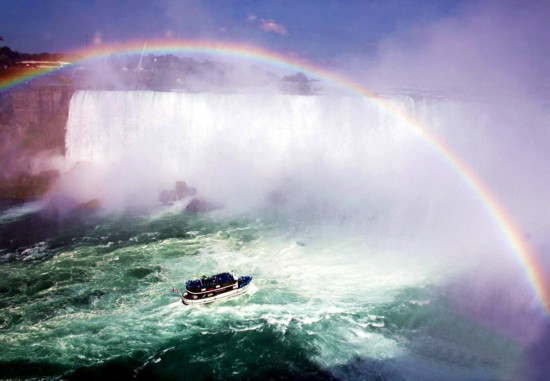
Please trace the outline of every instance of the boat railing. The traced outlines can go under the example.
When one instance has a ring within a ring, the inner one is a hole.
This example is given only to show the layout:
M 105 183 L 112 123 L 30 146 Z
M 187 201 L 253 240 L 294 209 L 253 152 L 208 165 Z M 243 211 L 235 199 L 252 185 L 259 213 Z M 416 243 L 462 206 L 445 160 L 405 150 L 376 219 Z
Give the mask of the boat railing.
M 201 295 L 202 294 L 208 293 L 214 291 L 224 290 L 225 289 L 234 287 L 238 282 L 239 281 L 235 280 L 234 281 L 227 283 L 215 285 L 215 287 L 206 287 L 202 288 L 199 290 L 186 288 L 186 291 L 191 294 Z

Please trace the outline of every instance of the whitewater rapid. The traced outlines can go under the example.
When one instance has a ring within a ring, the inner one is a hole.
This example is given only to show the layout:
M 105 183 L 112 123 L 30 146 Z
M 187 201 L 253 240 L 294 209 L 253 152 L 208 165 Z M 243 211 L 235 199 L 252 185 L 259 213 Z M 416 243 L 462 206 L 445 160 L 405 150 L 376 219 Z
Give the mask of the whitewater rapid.
M 0 311 L 2 335 L 0 343 L 8 349 L 1 354 L 2 364 L 12 364 L 8 375 L 22 375 L 18 362 L 26 358 L 33 364 L 55 364 L 54 370 L 43 365 L 30 375 L 98 375 L 114 371 L 141 377 L 180 377 L 183 365 L 189 379 L 263 377 L 270 374 L 303 377 L 309 374 L 322 378 L 363 379 L 375 373 L 384 379 L 462 379 L 466 377 L 492 378 L 517 362 L 517 349 L 498 335 L 456 315 L 437 286 L 441 273 L 418 258 L 392 258 L 391 253 L 374 251 L 364 238 L 345 227 L 299 222 L 292 223 L 274 216 L 235 219 L 217 215 L 195 217 L 171 211 L 149 216 L 105 216 L 74 224 L 35 247 L 42 255 L 2 264 L 0 286 L 3 302 L 12 305 Z M 203 306 L 185 306 L 171 290 L 183 287 L 185 280 L 204 273 L 211 274 L 229 269 L 254 276 L 254 287 L 250 292 L 234 300 Z M 506 350 L 498 346 L 507 342 Z

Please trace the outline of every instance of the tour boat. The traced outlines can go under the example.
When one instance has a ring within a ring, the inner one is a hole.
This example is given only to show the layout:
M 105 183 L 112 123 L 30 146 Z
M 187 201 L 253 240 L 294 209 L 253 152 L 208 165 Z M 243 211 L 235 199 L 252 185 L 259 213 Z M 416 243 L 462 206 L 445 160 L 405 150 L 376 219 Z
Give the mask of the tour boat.
M 195 305 L 211 303 L 217 301 L 230 299 L 246 293 L 249 289 L 252 280 L 252 276 L 242 276 L 237 279 L 230 272 L 225 272 L 208 277 L 204 276 L 198 279 L 190 280 L 186 281 L 186 290 L 182 295 L 182 303 L 188 305 Z

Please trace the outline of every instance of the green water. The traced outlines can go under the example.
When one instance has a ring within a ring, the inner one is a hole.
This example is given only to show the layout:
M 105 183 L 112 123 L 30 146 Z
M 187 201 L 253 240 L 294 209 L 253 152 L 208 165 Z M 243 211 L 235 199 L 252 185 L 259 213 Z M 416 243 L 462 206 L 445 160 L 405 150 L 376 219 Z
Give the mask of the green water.
M 0 222 L 2 240 L 0 274 L 0 378 L 96 379 L 102 377 L 125 379 L 293 379 L 432 380 L 512 379 L 521 354 L 519 344 L 458 314 L 439 286 L 437 273 L 422 262 L 408 261 L 374 250 L 362 235 L 342 224 L 298 220 L 267 213 L 235 217 L 221 214 L 191 215 L 173 209 L 105 215 L 90 213 L 51 219 L 31 212 L 18 214 L 11 209 Z M 186 278 L 233 269 L 238 274 L 254 276 L 253 290 L 237 299 L 198 307 L 184 306 L 171 288 L 183 289 Z

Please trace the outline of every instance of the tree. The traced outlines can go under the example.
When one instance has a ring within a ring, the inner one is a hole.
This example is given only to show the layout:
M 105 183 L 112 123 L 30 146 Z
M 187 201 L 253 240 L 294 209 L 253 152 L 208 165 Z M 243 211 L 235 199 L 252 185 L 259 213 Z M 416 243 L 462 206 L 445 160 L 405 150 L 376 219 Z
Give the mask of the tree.
M 281 87 L 284 92 L 301 94 L 306 95 L 311 95 L 316 93 L 319 89 L 314 88 L 314 85 L 317 80 L 311 79 L 301 72 L 296 73 L 296 74 L 283 77 Z

